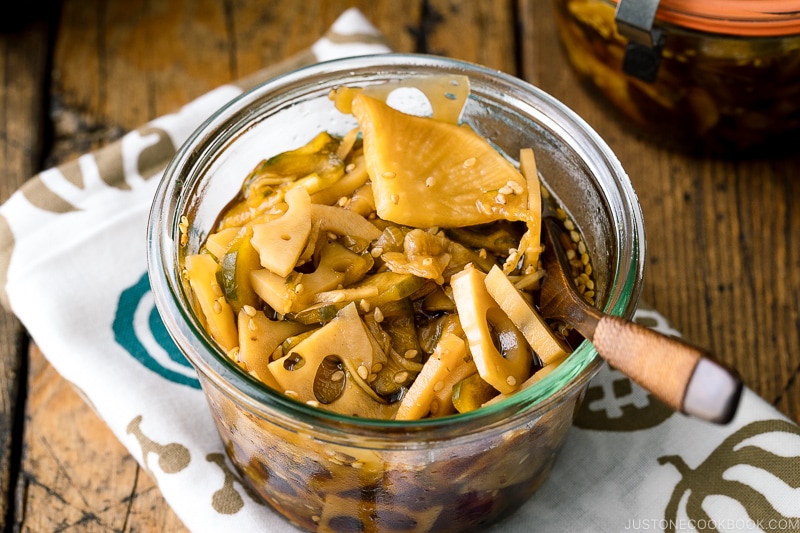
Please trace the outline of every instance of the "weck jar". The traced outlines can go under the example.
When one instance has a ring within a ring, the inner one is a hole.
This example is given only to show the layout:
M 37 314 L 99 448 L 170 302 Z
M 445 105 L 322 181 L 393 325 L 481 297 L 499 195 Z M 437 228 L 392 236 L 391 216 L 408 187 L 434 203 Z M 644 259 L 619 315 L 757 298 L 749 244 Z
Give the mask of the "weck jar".
M 726 0 L 708 1 L 672 0 L 555 0 L 556 16 L 560 39 L 570 63 L 583 79 L 619 111 L 623 120 L 656 141 L 693 152 L 732 156 L 790 152 L 800 139 L 800 0 Z
M 603 364 L 591 344 L 583 341 L 548 377 L 502 401 L 467 413 L 412 421 L 381 420 L 338 415 L 295 400 L 264 385 L 231 360 L 204 328 L 182 272 L 183 257 L 198 251 L 222 209 L 241 186 L 242 177 L 262 158 L 301 145 L 322 129 L 342 136 L 356 125 L 352 116 L 338 112 L 328 94 L 339 86 L 365 87 L 443 74 L 468 76 L 471 90 L 461 119 L 509 155 L 533 145 L 544 182 L 583 233 L 585 243 L 594 259 L 597 303 L 606 313 L 631 318 L 638 302 L 643 274 L 645 240 L 641 209 L 629 179 L 612 151 L 586 123 L 556 99 L 517 78 L 473 64 L 427 55 L 387 54 L 326 62 L 284 75 L 248 91 L 219 110 L 192 135 L 170 163 L 156 193 L 148 229 L 148 262 L 156 305 L 173 339 L 196 369 L 210 409 L 231 462 L 255 493 L 293 524 L 310 531 L 473 531 L 502 519 L 524 504 L 548 477 L 589 382 Z

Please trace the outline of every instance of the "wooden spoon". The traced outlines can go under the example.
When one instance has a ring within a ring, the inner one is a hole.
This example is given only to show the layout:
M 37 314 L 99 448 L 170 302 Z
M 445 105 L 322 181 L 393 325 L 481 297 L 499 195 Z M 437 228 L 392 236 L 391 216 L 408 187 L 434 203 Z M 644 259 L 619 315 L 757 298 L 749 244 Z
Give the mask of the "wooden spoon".
M 613 367 L 625 374 L 674 410 L 705 420 L 721 424 L 728 423 L 736 413 L 743 386 L 737 372 L 712 359 L 709 354 L 678 339 L 664 335 L 628 320 L 605 314 L 585 302 L 576 290 L 570 275 L 567 259 L 559 237 L 562 233 L 560 221 L 551 217 L 543 217 L 543 243 L 545 248 L 541 258 L 546 274 L 542 282 L 540 310 L 543 317 L 561 320 L 575 329 L 593 344 L 599 355 Z

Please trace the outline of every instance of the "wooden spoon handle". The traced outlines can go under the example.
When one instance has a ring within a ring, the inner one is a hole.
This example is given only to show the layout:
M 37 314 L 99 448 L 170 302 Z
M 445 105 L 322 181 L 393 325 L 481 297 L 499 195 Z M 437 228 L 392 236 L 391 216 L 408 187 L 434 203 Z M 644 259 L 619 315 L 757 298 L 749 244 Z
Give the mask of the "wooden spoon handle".
M 729 422 L 736 412 L 743 384 L 737 373 L 715 361 L 705 352 L 678 339 L 661 334 L 651 329 L 618 317 L 603 316 L 596 328 L 592 341 L 599 354 L 612 366 L 625 374 L 656 397 L 673 409 L 698 418 L 722 424 Z

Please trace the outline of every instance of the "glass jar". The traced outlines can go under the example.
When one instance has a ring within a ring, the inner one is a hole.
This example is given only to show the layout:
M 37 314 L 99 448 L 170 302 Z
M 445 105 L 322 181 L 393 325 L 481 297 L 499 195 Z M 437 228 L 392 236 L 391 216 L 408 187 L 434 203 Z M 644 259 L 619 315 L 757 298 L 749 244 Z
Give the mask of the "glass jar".
M 597 301 L 608 314 L 631 317 L 640 297 L 645 242 L 641 210 L 628 177 L 608 147 L 582 120 L 555 99 L 523 81 L 480 66 L 432 56 L 391 54 L 326 62 L 279 77 L 245 93 L 218 111 L 191 136 L 168 166 L 155 196 L 148 228 L 149 273 L 157 307 L 173 339 L 195 367 L 229 457 L 253 490 L 295 525 L 310 531 L 468 531 L 504 518 L 525 502 L 546 479 L 590 379 L 602 364 L 591 344 L 585 341 L 559 367 L 541 381 L 503 401 L 465 414 L 407 422 L 341 416 L 295 401 L 267 387 L 234 364 L 204 330 L 181 272 L 182 256 L 197 252 L 220 212 L 241 185 L 242 178 L 261 159 L 301 145 L 322 130 L 342 135 L 356 125 L 352 117 L 338 112 L 327 95 L 339 85 L 360 87 L 445 73 L 469 76 L 471 91 L 461 119 L 510 155 L 523 147 L 535 147 L 538 167 L 547 185 L 584 232 L 584 240 L 595 261 Z M 188 244 L 180 246 L 182 217 L 189 219 Z
M 560 39 L 569 60 L 579 75 L 609 100 L 626 118 L 653 139 L 688 151 L 728 155 L 779 153 L 795 148 L 800 140 L 800 2 L 796 0 L 725 0 L 710 2 L 695 2 L 687 0 L 661 0 L 654 17 L 650 53 L 655 61 L 652 79 L 643 79 L 625 67 L 633 47 L 641 48 L 636 38 L 616 16 L 625 1 L 636 9 L 642 8 L 632 0 L 555 0 L 556 16 Z

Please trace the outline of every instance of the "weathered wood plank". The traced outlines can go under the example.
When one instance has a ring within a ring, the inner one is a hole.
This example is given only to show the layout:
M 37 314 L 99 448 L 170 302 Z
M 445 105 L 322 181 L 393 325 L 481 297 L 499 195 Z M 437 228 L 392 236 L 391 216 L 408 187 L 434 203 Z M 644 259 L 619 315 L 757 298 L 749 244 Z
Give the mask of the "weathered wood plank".
M 427 40 L 428 48 L 426 52 L 473 62 L 511 74 L 517 74 L 516 38 L 513 2 L 505 0 L 493 0 L 484 2 L 467 2 L 433 1 L 427 2 L 432 20 L 437 21 Z
M 307 48 L 322 35 L 346 8 L 356 6 L 386 33 L 391 47 L 409 51 L 414 44 L 409 28 L 417 25 L 419 13 L 416 3 L 349 1 L 293 3 L 281 2 L 240 2 L 228 8 L 226 2 L 171 1 L 108 3 L 100 0 L 85 2 L 65 1 L 55 56 L 54 89 L 64 107 L 86 123 L 84 129 L 128 131 L 160 115 L 174 111 L 184 104 L 222 84 L 239 79 Z
M 18 187 L 39 168 L 44 139 L 44 95 L 47 72 L 48 36 L 48 22 L 31 16 L 14 25 L 6 13 L 0 38 L 0 175 L 0 202 L 4 202 Z M 27 338 L 18 320 L 6 310 L 0 310 L 0 526 L 10 519 L 13 508 L 9 497 L 13 490 L 18 470 L 19 452 L 22 445 L 19 429 L 23 419 L 24 400 L 25 348 Z M 11 242 L 3 246 L 12 246 Z
M 180 531 L 183 525 L 164 501 L 156 485 L 138 466 L 135 460 L 117 440 L 103 421 L 88 407 L 86 402 L 72 386 L 57 374 L 35 346 L 30 353 L 30 380 L 27 386 L 31 392 L 27 411 L 29 421 L 25 433 L 26 446 L 23 482 L 20 492 L 24 497 L 23 515 L 19 517 L 20 529 L 32 531 L 57 531 L 77 528 L 81 531 Z M 51 420 L 55 413 L 59 421 Z

